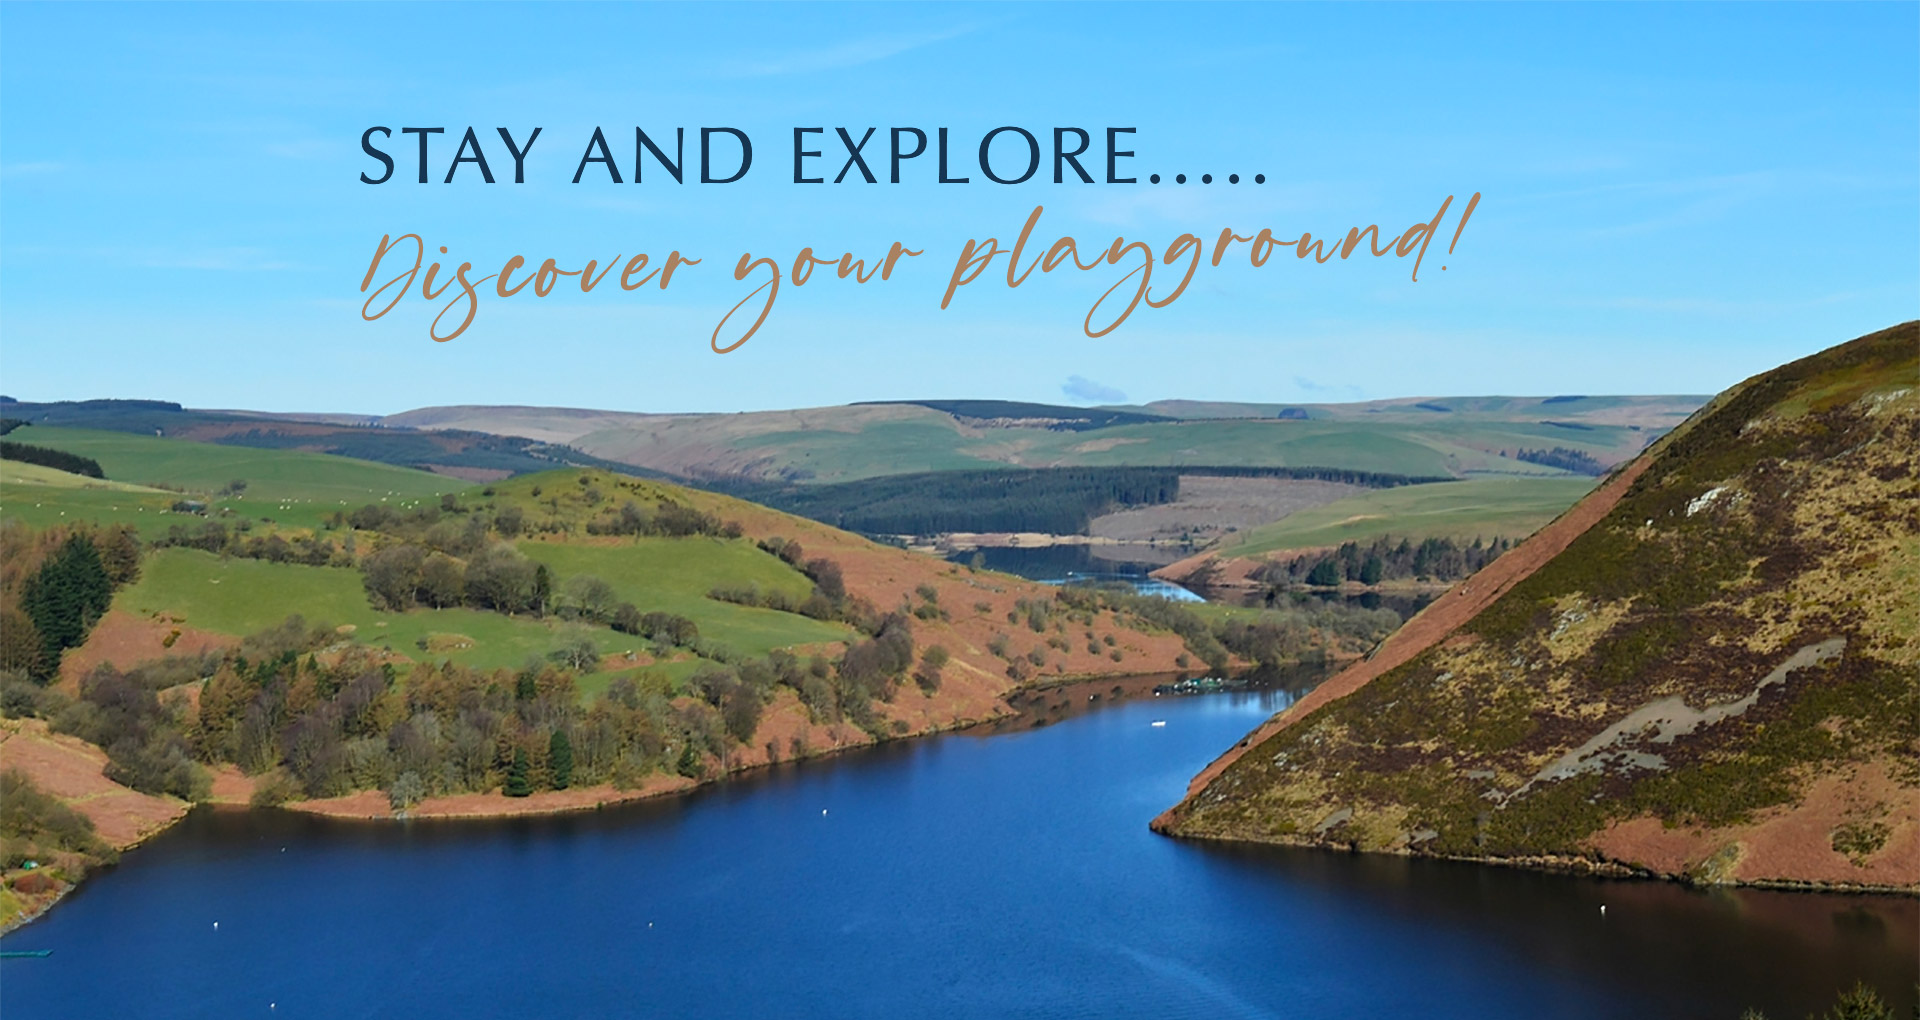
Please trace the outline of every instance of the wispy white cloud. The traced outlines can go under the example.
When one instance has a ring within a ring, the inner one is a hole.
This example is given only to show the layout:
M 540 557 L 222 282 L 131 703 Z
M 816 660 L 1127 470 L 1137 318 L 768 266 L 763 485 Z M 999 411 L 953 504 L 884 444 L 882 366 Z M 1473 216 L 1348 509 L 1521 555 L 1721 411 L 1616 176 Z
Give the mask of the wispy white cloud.
M 1077 374 L 1070 376 L 1061 387 L 1061 392 L 1071 399 L 1096 403 L 1118 403 L 1126 400 L 1126 394 L 1122 391 L 1099 383 Z

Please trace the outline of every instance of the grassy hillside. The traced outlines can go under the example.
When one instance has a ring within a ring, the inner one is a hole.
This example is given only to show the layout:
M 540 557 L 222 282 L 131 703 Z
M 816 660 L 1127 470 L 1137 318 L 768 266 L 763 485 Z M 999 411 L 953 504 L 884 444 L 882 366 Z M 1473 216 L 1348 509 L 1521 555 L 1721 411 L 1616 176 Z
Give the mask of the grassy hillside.
M 1411 538 L 1446 537 L 1465 539 L 1503 537 L 1519 539 L 1529 535 L 1575 503 L 1592 488 L 1592 478 L 1564 477 L 1483 479 L 1376 490 L 1297 513 L 1243 534 L 1218 550 L 1221 557 L 1252 557 L 1280 551 L 1334 546 L 1351 541 L 1365 542 L 1388 535 Z
M 531 658 L 540 660 L 567 640 L 587 637 L 607 651 L 636 643 L 604 627 L 568 623 L 555 618 L 514 617 L 467 608 L 417 609 L 399 613 L 371 609 L 358 572 L 350 568 L 316 567 L 219 556 L 196 550 L 165 548 L 145 558 L 141 579 L 117 595 L 114 608 L 143 617 L 162 615 L 183 626 L 235 638 L 269 629 L 296 613 L 310 623 L 352 628 L 344 633 L 353 640 L 415 659 L 446 659 L 479 668 L 518 668 Z
M 610 473 L 562 469 L 480 485 L 388 465 L 300 451 L 253 449 L 118 432 L 35 426 L 28 430 L 38 444 L 95 458 L 110 477 L 103 481 L 8 461 L 0 469 L 0 517 L 40 528 L 85 522 L 132 524 L 154 549 L 144 558 L 140 579 L 120 591 L 101 645 L 76 653 L 84 668 L 105 660 L 125 665 L 166 652 L 162 639 L 179 630 L 195 648 L 260 632 L 295 614 L 400 660 L 447 661 L 475 668 L 521 667 L 585 640 L 609 660 L 579 687 L 591 694 L 615 672 L 657 668 L 675 682 L 702 668 L 727 666 L 782 650 L 833 655 L 863 638 L 847 621 L 801 615 L 796 609 L 814 590 L 814 581 L 761 546 L 762 540 L 805 538 L 810 554 L 845 568 L 848 593 L 879 614 L 913 605 L 957 580 L 962 571 L 938 559 L 874 545 L 854 536 L 728 497 Z M 383 608 L 363 578 L 372 555 L 406 541 L 448 551 L 456 562 L 470 563 L 489 547 L 508 548 L 546 571 L 551 611 L 493 611 L 483 606 Z M 966 572 L 967 593 L 950 596 L 966 620 L 947 609 L 918 621 L 916 641 L 944 645 L 959 667 L 1004 688 L 1008 672 L 1087 674 L 1115 670 L 1107 651 L 1063 653 L 1014 671 L 1010 652 L 992 652 L 993 621 L 1021 598 L 1051 598 L 1051 590 L 1012 579 Z M 605 583 L 613 605 L 683 617 L 697 627 L 698 641 L 664 649 L 643 637 L 612 630 L 606 608 L 590 618 L 561 612 L 569 585 L 591 577 Z M 627 504 L 650 514 L 675 505 L 706 516 L 706 532 L 680 535 L 596 533 Z M 1132 640 L 1133 669 L 1169 669 L 1180 643 L 1169 637 Z M 746 604 L 713 596 L 720 588 L 775 602 Z M 399 524 L 359 523 L 375 509 Z
M 1188 835 L 1627 868 L 1712 881 L 1779 881 L 1920 888 L 1920 607 L 1920 326 L 1910 323 L 1829 350 L 1747 381 L 1724 394 L 1566 520 L 1593 520 L 1556 555 L 1537 563 L 1526 545 L 1495 562 L 1505 581 L 1470 581 L 1486 604 L 1451 630 L 1407 626 L 1409 656 L 1380 672 L 1365 662 L 1231 752 L 1158 825 Z
M 136 501 L 115 500 L 97 491 L 40 492 L 55 487 L 18 472 L 21 464 L 0 463 L 0 512 L 40 525 L 58 521 L 59 511 L 152 528 L 155 515 L 183 497 L 207 501 L 214 512 L 226 509 L 238 516 L 291 526 L 316 527 L 327 513 L 371 502 L 411 503 L 469 487 L 471 483 L 412 469 L 337 456 L 294 450 L 272 450 L 198 442 L 121 432 L 35 426 L 12 433 L 18 440 L 97 459 L 110 481 L 173 489 L 178 495 L 143 494 Z M 242 491 L 222 494 L 235 480 L 247 483 Z

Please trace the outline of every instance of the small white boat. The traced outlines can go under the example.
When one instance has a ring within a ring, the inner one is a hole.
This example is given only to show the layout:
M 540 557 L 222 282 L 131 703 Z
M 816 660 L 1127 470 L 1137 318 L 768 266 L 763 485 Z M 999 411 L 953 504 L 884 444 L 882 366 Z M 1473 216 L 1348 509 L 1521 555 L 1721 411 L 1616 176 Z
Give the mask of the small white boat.
M 1167 724 L 1165 720 L 1156 720 L 1151 723 L 1152 728 L 1164 728 Z

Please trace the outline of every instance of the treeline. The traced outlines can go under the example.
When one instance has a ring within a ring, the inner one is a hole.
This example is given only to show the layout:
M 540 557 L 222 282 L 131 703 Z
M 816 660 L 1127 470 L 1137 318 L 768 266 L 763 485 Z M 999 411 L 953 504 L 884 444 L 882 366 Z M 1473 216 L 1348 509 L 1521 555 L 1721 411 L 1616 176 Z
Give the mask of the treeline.
M 37 533 L 13 520 L 0 525 L 0 670 L 15 672 L 44 684 L 56 675 L 63 652 L 83 643 L 95 623 L 108 609 L 115 589 L 138 578 L 141 547 L 132 529 L 124 525 L 100 530 L 85 527 L 59 528 Z
M 704 483 L 710 488 L 845 529 L 870 534 L 930 535 L 957 531 L 1084 534 L 1094 518 L 1121 508 L 1169 503 L 1178 499 L 1182 475 L 1294 478 L 1333 481 L 1372 487 L 1385 487 L 1445 480 L 1333 468 L 1305 467 L 1064 467 L 916 473 L 818 485 L 770 484 L 719 480 Z
M 400 810 L 428 796 L 500 789 L 510 796 L 604 782 L 627 789 L 659 771 L 700 778 L 727 767 L 741 748 L 752 746 L 766 707 L 782 686 L 793 691 L 817 723 L 851 721 L 880 739 L 904 731 L 904 723 L 887 723 L 876 709 L 909 680 L 936 690 L 947 653 L 935 646 L 916 663 L 909 619 L 893 613 L 835 660 L 776 651 L 765 658 L 704 666 L 678 689 L 660 672 L 616 677 L 601 696 L 583 704 L 572 669 L 535 662 L 520 670 L 481 671 L 449 663 L 421 663 L 402 675 L 378 653 L 342 642 L 332 628 L 291 617 L 281 625 L 246 638 L 237 650 L 159 660 L 125 671 L 102 665 L 82 680 L 77 698 L 28 682 L 17 674 L 0 674 L 0 711 L 10 717 L 45 717 L 53 730 L 90 741 L 108 752 L 107 776 L 138 790 L 200 800 L 209 794 L 208 766 L 231 763 L 256 779 L 256 800 L 265 803 L 380 788 Z M 771 761 L 806 755 L 811 749 L 797 736 L 784 745 L 763 745 Z M 185 693 L 198 682 L 197 700 Z
M 227 556 L 315 566 L 349 566 L 353 563 L 351 547 L 339 546 L 323 535 L 295 535 L 292 539 L 279 534 L 256 536 L 250 534 L 252 521 L 244 518 L 237 518 L 230 523 L 210 519 L 195 525 L 173 524 L 164 533 L 147 543 L 153 548 L 189 548 Z
M 711 486 L 769 506 L 841 528 L 869 534 L 931 534 L 955 531 L 1034 531 L 1069 534 L 1084 531 L 1093 518 L 1118 507 L 1166 503 L 1178 498 L 1178 472 L 1155 468 L 1046 468 L 918 473 L 819 485 L 785 486 L 716 482 Z
M 740 538 L 743 529 L 735 522 L 724 522 L 715 516 L 669 499 L 663 499 L 651 508 L 629 499 L 610 517 L 589 520 L 585 526 L 587 533 L 597 535 L 612 535 L 678 537 L 704 535 L 728 538 Z
M 1330 587 L 1351 581 L 1369 585 L 1395 580 L 1454 581 L 1470 576 L 1513 546 L 1513 540 L 1499 537 L 1488 542 L 1476 537 L 1470 545 L 1446 537 L 1428 538 L 1416 543 L 1409 539 L 1384 536 L 1369 543 L 1346 542 L 1332 552 L 1303 554 L 1281 562 L 1268 563 L 1253 573 L 1253 578 L 1268 585 L 1282 588 L 1303 585 Z
M 104 479 L 104 473 L 98 462 L 94 459 L 58 450 L 10 441 L 0 441 L 0 459 L 34 464 L 88 477 Z
M 1138 623 L 1172 632 L 1181 637 L 1189 653 L 1215 671 L 1227 670 L 1233 655 L 1259 665 L 1278 665 L 1322 659 L 1340 653 L 1357 653 L 1371 647 L 1398 627 L 1402 619 L 1391 610 L 1376 610 L 1311 600 L 1212 623 L 1178 602 L 1136 593 L 1124 586 L 1074 586 L 1062 587 L 1056 601 L 1071 616 L 1071 622 L 1090 622 L 1089 614 L 1109 609 Z
M 815 619 L 845 621 L 872 631 L 879 629 L 871 606 L 850 600 L 839 565 L 826 558 L 809 558 L 800 542 L 772 536 L 757 543 L 761 549 L 774 555 L 809 579 L 813 586 L 806 597 L 797 600 L 781 590 L 760 588 L 756 585 L 740 586 L 717 586 L 709 591 L 708 597 L 720 601 L 802 615 Z
M 1519 449 L 1514 454 L 1515 459 L 1596 477 L 1603 475 L 1607 469 L 1602 463 L 1586 452 L 1581 450 L 1556 446 L 1550 449 Z

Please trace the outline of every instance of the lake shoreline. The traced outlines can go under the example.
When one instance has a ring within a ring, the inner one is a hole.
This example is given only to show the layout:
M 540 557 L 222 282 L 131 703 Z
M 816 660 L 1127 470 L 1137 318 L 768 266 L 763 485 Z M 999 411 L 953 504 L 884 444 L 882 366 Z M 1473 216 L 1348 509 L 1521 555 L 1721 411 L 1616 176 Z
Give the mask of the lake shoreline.
M 1023 707 L 1017 703 L 1065 690 L 1096 687 L 1126 691 L 1125 700 L 1150 696 L 1156 684 L 1187 676 L 1194 671 L 1054 676 L 1007 691 L 996 704 L 1002 710 L 982 717 L 967 717 L 905 733 L 847 743 L 812 750 L 794 757 L 732 765 L 700 779 L 659 772 L 649 774 L 639 786 L 623 790 L 609 784 L 561 791 L 541 791 L 524 798 L 508 798 L 497 789 L 425 799 L 426 810 L 393 811 L 383 790 L 360 790 L 336 797 L 268 804 L 252 804 L 253 780 L 229 766 L 214 771 L 215 788 L 211 797 L 196 804 L 168 796 L 142 795 L 177 807 L 169 819 L 112 844 L 118 856 L 126 854 L 179 825 L 196 806 L 231 813 L 275 809 L 332 820 L 370 822 L 459 821 L 476 822 L 582 814 L 692 792 L 785 764 L 823 760 L 851 752 L 1005 724 L 1032 715 L 1032 701 Z M 119 865 L 117 860 L 92 869 L 78 881 L 61 880 L 61 887 L 42 903 L 0 923 L 1 937 L 39 920 L 89 878 Z
M 1676 874 L 1610 860 L 1571 855 L 1534 855 L 1510 857 L 1426 853 L 1404 847 L 1371 851 L 1308 839 L 1260 838 L 1182 832 L 1174 830 L 1161 815 L 1148 823 L 1149 829 L 1162 836 L 1181 842 L 1235 846 L 1287 847 L 1330 854 L 1365 855 L 1413 860 L 1445 861 L 1551 874 L 1611 879 L 1663 882 L 1701 890 L 1741 888 L 1805 893 L 1911 897 L 1920 899 L 1920 885 L 1903 885 L 1766 878 L 1705 881 L 1686 874 Z

